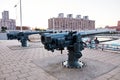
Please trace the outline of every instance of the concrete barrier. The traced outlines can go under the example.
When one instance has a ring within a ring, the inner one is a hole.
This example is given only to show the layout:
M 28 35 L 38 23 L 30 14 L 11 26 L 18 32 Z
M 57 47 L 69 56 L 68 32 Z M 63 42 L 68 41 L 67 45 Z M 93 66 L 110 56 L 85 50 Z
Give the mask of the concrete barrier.
M 0 33 L 0 40 L 7 40 L 7 34 L 5 33 Z

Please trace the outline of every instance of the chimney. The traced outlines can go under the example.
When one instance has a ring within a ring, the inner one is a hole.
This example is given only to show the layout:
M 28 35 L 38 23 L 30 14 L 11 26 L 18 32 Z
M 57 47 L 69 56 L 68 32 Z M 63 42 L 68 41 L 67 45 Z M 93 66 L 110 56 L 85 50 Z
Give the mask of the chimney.
M 67 14 L 67 18 L 73 18 L 73 15 L 71 14 Z
M 64 13 L 59 13 L 58 16 L 58 18 L 63 18 L 64 17 Z
M 83 16 L 83 20 L 84 19 L 88 20 L 88 16 Z
M 76 19 L 81 19 L 81 15 L 76 15 Z

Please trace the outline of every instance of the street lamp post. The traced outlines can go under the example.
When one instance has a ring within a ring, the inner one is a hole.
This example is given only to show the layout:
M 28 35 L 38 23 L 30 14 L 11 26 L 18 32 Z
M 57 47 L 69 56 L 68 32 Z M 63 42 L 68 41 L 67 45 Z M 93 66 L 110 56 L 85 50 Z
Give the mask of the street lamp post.
M 53 29 L 52 29 L 54 33 L 55 28 L 54 30 L 55 27 L 54 26 L 54 16 L 53 18 Z
M 20 1 L 20 29 L 22 33 L 22 5 L 21 7 L 22 3 L 21 5 L 21 0 Z

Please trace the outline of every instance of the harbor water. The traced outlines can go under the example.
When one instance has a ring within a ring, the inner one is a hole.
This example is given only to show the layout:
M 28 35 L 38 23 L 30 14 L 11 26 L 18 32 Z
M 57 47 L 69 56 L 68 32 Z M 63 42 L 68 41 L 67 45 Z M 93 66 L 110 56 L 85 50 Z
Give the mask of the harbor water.
M 105 50 L 106 49 L 107 50 L 120 51 L 120 39 L 115 39 L 108 37 L 98 36 L 100 37 L 97 37 L 100 42 L 98 46 L 99 48 L 103 50 L 104 49 Z M 83 40 L 88 46 L 89 48 L 90 44 L 86 42 L 90 40 L 90 38 L 83 38 Z M 91 44 L 92 48 L 96 48 L 95 47 L 94 37 L 93 40 L 92 39 Z

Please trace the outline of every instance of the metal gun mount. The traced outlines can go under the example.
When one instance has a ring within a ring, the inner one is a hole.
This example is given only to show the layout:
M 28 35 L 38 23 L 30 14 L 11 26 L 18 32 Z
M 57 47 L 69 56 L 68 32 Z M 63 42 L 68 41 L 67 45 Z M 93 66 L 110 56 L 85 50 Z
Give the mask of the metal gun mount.
M 64 62 L 63 63 L 64 66 L 72 68 L 81 68 L 83 65 L 83 63 L 79 61 L 79 57 L 80 58 L 82 57 L 82 53 L 80 52 L 84 49 L 84 45 L 83 42 L 81 38 L 81 35 L 79 33 L 75 32 L 68 32 L 64 33 L 58 33 L 52 34 L 46 33 L 41 35 L 41 40 L 44 45 L 45 49 L 49 50 L 53 52 L 54 52 L 55 48 L 57 50 L 61 50 L 61 54 L 63 49 L 64 50 L 65 47 L 67 47 L 68 53 L 68 60 Z
M 81 59 L 82 55 L 81 51 L 84 50 L 84 42 L 82 41 L 82 37 L 84 37 L 97 34 L 104 33 L 109 33 L 109 31 L 104 31 L 100 32 L 96 32 L 92 33 L 94 32 L 84 33 L 70 32 L 56 33 L 48 34 L 50 33 L 45 33 L 41 35 L 41 42 L 43 43 L 45 50 L 46 48 L 49 52 L 50 51 L 54 52 L 55 48 L 57 50 L 61 50 L 61 54 L 63 49 L 64 51 L 65 46 L 67 48 L 68 52 L 68 60 L 64 62 L 63 61 L 63 66 L 71 68 L 82 68 L 84 65 L 84 63 L 80 61 L 79 60 L 80 57 Z
M 27 41 L 29 41 L 29 40 L 28 36 L 34 34 L 40 34 L 41 35 L 43 33 L 52 33 L 54 31 L 36 31 L 32 32 L 19 32 L 7 33 L 7 35 L 8 39 L 12 40 L 10 39 L 16 39 L 21 42 L 21 46 L 23 47 L 27 47 Z
M 22 42 L 21 43 L 22 48 L 23 47 L 27 47 L 27 41 L 30 41 L 28 37 L 29 35 L 36 34 L 40 34 L 40 32 L 21 32 L 17 34 L 18 39 L 17 37 L 18 41 Z

